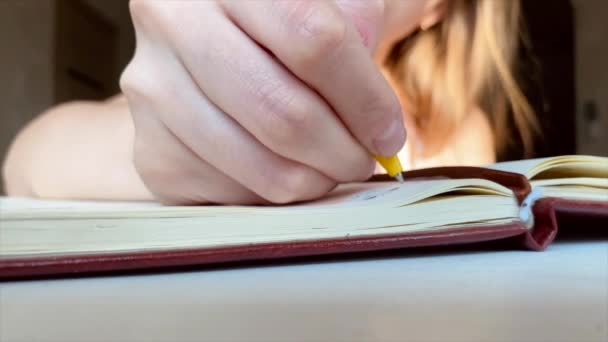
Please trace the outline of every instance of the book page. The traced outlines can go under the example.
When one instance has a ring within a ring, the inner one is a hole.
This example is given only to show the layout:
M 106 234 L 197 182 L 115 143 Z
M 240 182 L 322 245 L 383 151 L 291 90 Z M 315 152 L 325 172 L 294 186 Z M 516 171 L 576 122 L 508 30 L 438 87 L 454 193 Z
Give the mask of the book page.
M 364 206 L 354 209 L 324 211 L 308 210 L 266 210 L 205 212 L 205 207 L 191 213 L 183 212 L 157 217 L 153 212 L 138 216 L 115 213 L 107 216 L 77 217 L 60 216 L 54 219 L 47 217 L 2 220 L 0 227 L 0 258 L 41 254 L 47 255 L 81 253 L 85 254 L 124 251 L 160 250 L 180 248 L 200 248 L 262 243 L 343 238 L 347 239 L 359 236 L 376 236 L 385 234 L 406 233 L 477 226 L 500 225 L 519 220 L 519 207 L 514 197 L 466 194 L 462 195 L 442 195 L 399 207 L 382 207 Z
M 535 180 L 531 181 L 531 184 L 536 187 L 537 186 L 541 186 L 543 187 L 559 185 L 564 186 L 590 186 L 602 189 L 608 190 L 608 178 L 599 178 L 579 177 L 574 178 L 549 179 Z
M 533 175 L 533 171 L 541 164 L 550 158 L 544 158 L 540 159 L 531 159 L 514 161 L 504 162 L 494 164 L 486 166 L 486 168 L 515 173 L 521 174 L 530 179 Z
M 361 204 L 376 204 L 388 202 L 396 197 L 401 201 L 406 200 L 413 195 L 419 194 L 421 189 L 420 184 L 409 183 L 405 185 L 394 182 L 369 182 L 363 183 L 342 184 L 321 199 L 312 201 L 289 205 L 276 206 L 276 208 L 308 208 L 316 206 L 341 205 L 347 206 Z M 144 209 L 175 208 L 187 206 L 164 206 L 157 202 L 115 201 L 63 200 L 54 200 L 18 197 L 0 197 L 0 211 L 8 212 L 29 210 L 34 211 L 96 210 Z M 269 206 L 248 206 L 252 208 L 272 208 Z M 244 206 L 222 206 L 221 208 L 240 207 Z M 398 196 L 388 196 L 395 191 Z M 439 186 L 439 188 L 446 188 L 446 186 Z M 189 206 L 193 208 L 202 206 Z
M 481 188 L 484 180 L 472 180 L 445 180 L 423 181 L 409 181 L 405 183 L 391 182 L 373 182 L 344 184 L 339 186 L 325 197 L 318 200 L 286 207 L 290 209 L 314 209 L 323 207 L 342 208 L 348 208 L 360 206 L 381 206 L 392 207 L 406 205 L 430 197 L 453 190 L 466 185 L 473 186 L 479 184 Z
M 542 178 L 560 178 L 583 177 L 589 177 L 608 178 L 608 158 L 603 157 L 580 155 L 571 155 L 569 156 L 563 156 L 523 160 L 497 163 L 487 166 L 487 168 L 516 173 L 523 174 L 529 179 Z
M 193 206 L 167 206 L 154 202 L 119 201 L 55 200 L 15 197 L 0 197 L 0 214 L 6 214 L 16 212 L 48 212 L 85 211 L 101 211 L 143 210 L 150 211 L 171 209 L 176 210 L 187 208 L 214 208 L 218 210 L 243 208 L 258 209 L 268 209 L 275 208 L 283 210 L 287 209 L 338 206 L 352 206 L 360 204 L 382 204 L 396 198 L 388 195 L 395 190 L 400 201 L 407 201 L 411 196 L 419 193 L 419 186 L 409 183 L 406 187 L 394 182 L 369 183 L 357 183 L 340 185 L 324 197 L 317 200 L 289 205 L 265 206 L 232 206 L 228 205 L 220 206 L 209 205 Z
M 0 211 L 29 210 L 51 210 L 74 209 L 91 208 L 89 209 L 104 208 L 114 208 L 118 209 L 123 208 L 154 208 L 162 206 L 161 204 L 154 202 L 106 201 L 70 200 L 50 200 L 22 197 L 0 197 Z
M 510 189 L 484 179 L 441 179 L 435 180 L 408 181 L 402 184 L 395 182 L 375 182 L 344 184 L 339 186 L 322 199 L 310 202 L 279 206 L 164 206 L 154 203 L 63 201 L 48 201 L 6 198 L 0 199 L 0 258 L 30 255 L 65 255 L 75 253 L 100 253 L 122 251 L 160 250 L 180 248 L 201 248 L 262 243 L 330 239 L 451 229 L 467 227 L 505 224 L 519 220 L 519 206 Z
M 543 193 L 543 197 L 558 197 L 566 199 L 601 201 L 608 201 L 608 178 L 586 178 L 581 177 L 577 178 L 567 178 L 534 180 L 531 183 L 533 187 L 542 189 Z
M 214 205 L 192 206 L 164 206 L 151 202 L 105 202 L 83 201 L 62 201 L 9 198 L 0 198 L 0 219 L 49 218 L 84 217 L 111 217 L 115 216 L 130 217 L 159 217 L 194 216 L 216 214 L 233 214 L 252 213 L 263 214 L 286 213 L 300 211 L 326 211 L 348 210 L 364 207 L 391 208 L 408 205 L 431 197 L 457 191 L 472 193 L 499 195 L 508 197 L 512 196 L 511 190 L 499 184 L 481 179 L 442 179 L 437 180 L 409 181 L 403 184 L 395 182 L 371 182 L 344 184 L 340 185 L 326 196 L 318 200 L 289 205 L 271 206 L 224 206 Z

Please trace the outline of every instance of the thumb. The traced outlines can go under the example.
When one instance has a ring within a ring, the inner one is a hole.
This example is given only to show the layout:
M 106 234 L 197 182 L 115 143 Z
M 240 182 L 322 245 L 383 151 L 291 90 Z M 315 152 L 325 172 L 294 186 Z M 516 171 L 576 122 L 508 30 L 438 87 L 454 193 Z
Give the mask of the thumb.
M 384 0 L 336 0 L 337 5 L 345 17 L 351 21 L 359 33 L 364 45 L 373 53 L 377 46 L 383 25 L 384 15 Z

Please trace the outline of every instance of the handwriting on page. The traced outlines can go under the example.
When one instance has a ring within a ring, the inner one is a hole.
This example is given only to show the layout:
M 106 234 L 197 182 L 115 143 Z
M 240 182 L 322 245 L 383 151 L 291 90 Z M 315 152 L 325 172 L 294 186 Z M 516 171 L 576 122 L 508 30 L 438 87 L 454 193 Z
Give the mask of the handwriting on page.
M 399 184 L 384 182 L 368 182 L 366 183 L 361 183 L 341 184 L 324 198 L 296 206 L 293 208 L 319 208 L 324 206 L 328 207 L 351 207 L 373 205 L 392 205 L 389 203 L 406 202 L 414 194 L 420 192 L 419 186 L 413 182 L 406 184 Z
M 399 190 L 399 186 L 396 186 L 388 188 L 373 189 L 358 193 L 345 200 L 348 201 L 367 201 L 376 199 L 380 199 L 385 196 L 386 196 L 392 192 Z

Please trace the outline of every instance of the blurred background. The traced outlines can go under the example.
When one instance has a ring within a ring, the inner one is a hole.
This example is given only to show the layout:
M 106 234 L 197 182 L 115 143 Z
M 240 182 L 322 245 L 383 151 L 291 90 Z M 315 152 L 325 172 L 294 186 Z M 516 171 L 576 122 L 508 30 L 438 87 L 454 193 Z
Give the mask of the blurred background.
M 131 58 L 135 44 L 133 31 L 128 10 L 128 0 L 0 0 L 0 40 L 2 44 L 0 58 L 0 158 L 4 159 L 8 145 L 20 128 L 35 116 L 54 104 L 74 99 L 101 99 L 119 93 L 118 79 L 121 72 Z M 526 93 L 534 106 L 542 126 L 543 136 L 537 140 L 535 156 L 545 156 L 576 153 L 608 156 L 608 27 L 605 16 L 608 11 L 608 0 L 523 0 L 524 12 L 531 48 L 520 51 L 523 64 L 520 76 L 526 85 Z M 515 145 L 504 159 L 522 158 L 522 151 Z

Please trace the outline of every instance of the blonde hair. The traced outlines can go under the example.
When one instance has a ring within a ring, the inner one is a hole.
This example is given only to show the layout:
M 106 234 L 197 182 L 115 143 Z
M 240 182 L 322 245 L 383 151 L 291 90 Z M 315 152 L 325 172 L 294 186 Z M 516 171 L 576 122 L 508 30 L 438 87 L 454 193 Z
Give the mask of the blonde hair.
M 419 137 L 424 142 L 426 152 L 437 151 L 457 126 L 472 110 L 479 109 L 486 114 L 492 127 L 496 145 L 499 153 L 512 141 L 510 127 L 515 128 L 519 133 L 526 155 L 531 155 L 534 135 L 538 126 L 532 109 L 514 76 L 515 62 L 521 37 L 520 20 L 520 2 L 515 0 L 447 0 L 445 18 L 435 26 L 418 32 L 396 44 L 386 62 L 387 69 L 408 104 L 412 106 L 411 111 Z

